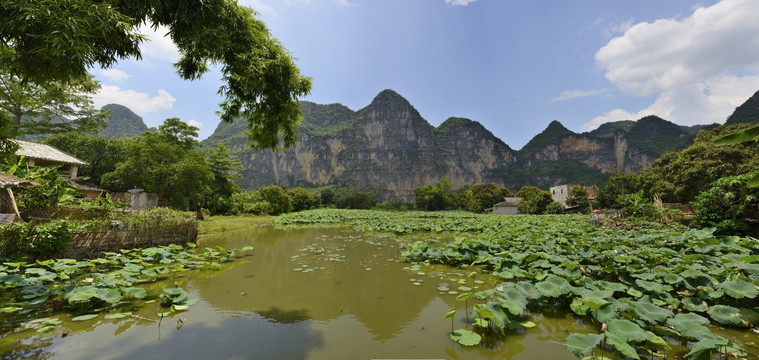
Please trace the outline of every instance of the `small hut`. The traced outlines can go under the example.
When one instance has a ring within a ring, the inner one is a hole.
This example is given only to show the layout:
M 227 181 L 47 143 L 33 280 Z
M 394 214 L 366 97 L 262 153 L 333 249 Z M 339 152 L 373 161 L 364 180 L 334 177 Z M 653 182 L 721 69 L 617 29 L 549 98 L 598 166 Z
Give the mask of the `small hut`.
M 496 214 L 511 215 L 515 215 L 519 214 L 518 208 L 518 204 L 522 201 L 522 197 L 506 197 L 503 201 L 498 203 L 494 205 L 493 209 L 493 213 Z
M 15 199 L 12 188 L 20 186 L 35 186 L 40 185 L 33 181 L 24 179 L 10 174 L 0 173 L 0 188 L 7 190 L 5 191 L 0 191 L 0 224 L 6 224 L 15 221 L 22 221 Z

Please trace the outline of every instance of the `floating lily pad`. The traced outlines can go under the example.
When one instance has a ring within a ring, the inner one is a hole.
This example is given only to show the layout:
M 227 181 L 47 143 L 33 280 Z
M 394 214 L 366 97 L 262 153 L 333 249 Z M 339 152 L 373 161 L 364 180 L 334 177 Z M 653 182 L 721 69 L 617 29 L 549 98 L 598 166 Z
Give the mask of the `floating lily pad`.
M 481 341 L 481 337 L 479 334 L 475 333 L 470 330 L 466 329 L 457 329 L 450 333 L 451 339 L 457 342 L 462 345 L 467 346 L 471 346 L 478 345 Z
M 98 317 L 98 314 L 85 314 L 87 315 L 83 315 L 72 318 L 71 321 L 84 321 L 92 319 Z
M 452 290 L 447 292 L 449 293 L 447 294 L 454 295 L 458 294 L 458 292 L 454 290 Z
M 464 286 L 459 286 L 457 289 L 461 291 L 471 291 L 472 289 L 470 287 Z
M 413 285 L 418 286 L 419 286 L 423 283 L 419 282 L 414 282 Z

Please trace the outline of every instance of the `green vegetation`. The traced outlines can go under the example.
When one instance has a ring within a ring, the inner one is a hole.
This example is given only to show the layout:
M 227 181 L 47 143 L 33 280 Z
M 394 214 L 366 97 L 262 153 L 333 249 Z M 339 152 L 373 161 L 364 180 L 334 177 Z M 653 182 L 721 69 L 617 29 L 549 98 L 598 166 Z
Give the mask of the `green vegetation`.
M 523 148 L 518 151 L 519 157 L 525 159 L 531 156 L 535 152 L 543 149 L 555 143 L 562 138 L 566 136 L 575 135 L 575 133 L 566 128 L 559 121 L 553 120 L 545 130 L 531 139 Z
M 361 230 L 401 233 L 424 232 L 428 231 L 466 233 L 451 242 L 417 241 L 406 245 L 402 255 L 406 261 L 438 263 L 454 266 L 479 265 L 486 272 L 504 280 L 489 289 L 466 296 L 464 308 L 469 308 L 473 299 L 471 329 L 453 330 L 451 338 L 463 345 L 474 345 L 482 341 L 469 333 L 494 337 L 508 336 L 506 330 L 516 330 L 536 325 L 526 320 L 527 313 L 554 313 L 559 309 L 571 312 L 585 323 L 596 327 L 598 334 L 570 334 L 565 340 L 568 350 L 579 357 L 602 354 L 611 351 L 611 358 L 622 356 L 637 359 L 644 356 L 706 358 L 718 353 L 745 358 L 743 334 L 759 320 L 755 302 L 759 292 L 759 246 L 755 239 L 715 236 L 714 229 L 686 230 L 680 227 L 658 230 L 643 229 L 636 231 L 591 226 L 587 217 L 576 215 L 550 216 L 512 216 L 480 215 L 458 212 L 416 212 L 398 213 L 369 211 L 315 210 L 282 216 L 275 221 L 281 224 L 310 224 L 319 223 L 349 225 Z M 688 347 L 686 351 L 673 353 L 671 348 L 681 342 Z M 715 326 L 735 328 L 738 332 L 714 332 Z M 456 313 L 452 308 L 445 316 L 450 317 Z
M 524 167 L 518 164 L 511 164 L 492 170 L 488 177 L 502 180 L 506 186 L 513 188 L 517 188 L 528 185 L 546 188 L 554 186 L 557 179 L 562 183 L 601 184 L 605 183 L 609 178 L 611 174 L 602 172 L 598 169 L 592 168 L 577 160 L 567 159 L 554 161 L 550 160 L 530 160 L 530 166 Z
M 711 131 L 701 131 L 697 134 L 694 144 L 678 153 L 667 153 L 656 160 L 654 166 L 643 170 L 640 176 L 642 186 L 647 196 L 659 195 L 663 201 L 686 203 L 693 201 L 700 192 L 710 187 L 713 182 L 723 177 L 752 172 L 759 169 L 759 159 L 755 155 L 759 148 L 759 144 L 749 143 L 724 146 L 717 146 L 711 141 L 719 137 L 749 128 L 752 125 L 743 124 L 718 127 Z
M 744 123 L 751 124 L 755 124 L 759 123 L 759 91 L 756 91 L 749 99 L 736 109 L 728 118 L 725 123 L 725 125 L 731 125 Z
M 174 245 L 107 253 L 101 258 L 88 260 L 62 259 L 39 261 L 34 263 L 6 262 L 0 265 L 0 313 L 3 313 L 2 333 L 22 325 L 36 329 L 40 333 L 52 331 L 62 323 L 60 316 L 67 316 L 73 321 L 82 321 L 99 318 L 99 313 L 108 313 L 105 318 L 115 319 L 132 316 L 132 310 L 137 306 L 154 302 L 160 299 L 160 304 L 174 312 L 184 311 L 198 300 L 187 298 L 188 293 L 178 285 L 166 288 L 150 286 L 157 281 L 171 277 L 175 274 L 190 271 L 222 269 L 222 263 L 231 261 L 245 252 L 254 249 L 250 246 L 239 250 L 213 249 L 209 248 L 194 250 L 195 244 L 188 244 L 189 249 Z
M 230 231 L 246 229 L 268 224 L 274 219 L 272 217 L 264 216 L 239 215 L 237 216 L 206 216 L 203 220 L 198 222 L 198 235 L 204 235 L 213 234 Z
M 693 143 L 693 136 L 682 127 L 678 125 L 655 116 L 647 116 L 637 121 L 630 129 L 626 135 L 628 146 L 635 148 L 644 153 L 657 157 L 667 152 L 679 150 L 684 148 Z
M 541 214 L 545 213 L 548 207 L 553 201 L 550 192 L 541 189 L 533 186 L 524 186 L 517 192 L 516 197 L 522 198 L 522 201 L 516 206 L 521 214 Z
M 246 119 L 250 145 L 257 149 L 274 148 L 280 145 L 291 146 L 295 143 L 296 127 L 302 115 L 296 99 L 310 92 L 311 84 L 310 79 L 302 76 L 291 56 L 269 32 L 264 23 L 254 16 L 253 10 L 239 5 L 233 0 L 196 1 L 180 6 L 172 2 L 150 1 L 128 6 L 111 2 L 93 3 L 70 0 L 62 1 L 45 0 L 32 2 L 0 1 L 0 36 L 3 40 L 0 50 L 0 66 L 5 74 L 14 74 L 23 83 L 36 84 L 45 87 L 57 83 L 69 84 L 89 79 L 89 70 L 98 66 L 108 68 L 121 59 L 134 57 L 139 58 L 144 37 L 137 32 L 137 27 L 145 23 L 155 27 L 166 26 L 173 42 L 178 46 L 182 57 L 175 65 L 180 76 L 188 80 L 197 79 L 209 70 L 207 63 L 219 63 L 224 84 L 218 92 L 225 98 L 220 105 L 222 121 L 230 122 L 239 117 Z M 91 26 L 70 26 L 70 24 L 91 24 Z
M 717 229 L 716 234 L 731 234 L 746 235 L 750 234 L 750 225 L 744 220 L 748 217 L 754 219 L 759 218 L 753 205 L 759 202 L 759 188 L 749 187 L 747 183 L 753 178 L 753 173 L 723 178 L 713 183 L 711 187 L 697 196 L 694 202 L 697 212 L 693 219 L 694 225 L 698 227 L 713 227 Z
M 110 112 L 110 117 L 106 121 L 106 127 L 97 134 L 107 139 L 114 139 L 124 137 L 129 137 L 138 136 L 148 129 L 142 118 L 126 107 L 118 104 L 109 104 L 102 107 L 102 110 Z
M 109 115 L 107 111 L 95 109 L 92 103 L 91 97 L 99 88 L 99 84 L 90 76 L 83 77 L 67 81 L 49 81 L 38 83 L 30 82 L 14 73 L 5 61 L 5 57 L 0 56 L 0 137 L 7 138 L 27 137 L 31 135 L 46 135 L 70 131 L 94 134 L 101 130 L 105 125 L 105 118 Z

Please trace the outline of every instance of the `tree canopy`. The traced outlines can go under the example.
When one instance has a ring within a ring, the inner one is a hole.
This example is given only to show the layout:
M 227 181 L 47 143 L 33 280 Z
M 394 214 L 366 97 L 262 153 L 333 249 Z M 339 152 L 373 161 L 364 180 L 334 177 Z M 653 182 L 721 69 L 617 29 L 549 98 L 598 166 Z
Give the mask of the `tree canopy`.
M 260 149 L 294 145 L 297 125 L 301 117 L 298 98 L 310 93 L 311 80 L 301 75 L 290 54 L 270 33 L 264 23 L 256 18 L 254 10 L 239 5 L 233 0 L 190 0 L 181 2 L 161 0 L 132 1 L 128 0 L 46 0 L 30 1 L 0 0 L 0 63 L 9 73 L 25 82 L 40 84 L 79 81 L 87 77 L 94 66 L 107 68 L 126 58 L 141 58 L 140 45 L 146 38 L 136 31 L 141 24 L 167 27 L 169 35 L 180 51 L 181 57 L 175 66 L 179 75 L 186 80 L 198 79 L 209 70 L 208 63 L 220 64 L 223 83 L 218 92 L 223 98 L 220 114 L 223 121 L 230 122 L 239 116 L 247 120 L 250 146 Z

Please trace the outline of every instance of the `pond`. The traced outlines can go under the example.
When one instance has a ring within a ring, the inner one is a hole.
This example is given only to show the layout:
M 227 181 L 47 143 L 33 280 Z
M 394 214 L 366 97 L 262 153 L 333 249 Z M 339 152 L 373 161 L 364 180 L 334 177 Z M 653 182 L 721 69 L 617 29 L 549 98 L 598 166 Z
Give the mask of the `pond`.
M 400 250 L 395 236 L 360 233 L 339 228 L 281 228 L 266 226 L 205 237 L 199 240 L 199 246 L 238 248 L 250 245 L 256 247 L 250 256 L 241 257 L 222 271 L 196 273 L 167 280 L 167 286 L 180 283 L 198 301 L 189 311 L 170 315 L 157 324 L 151 320 L 163 309 L 152 303 L 136 311 L 139 316 L 107 321 L 103 316 L 84 322 L 65 321 L 56 332 L 37 334 L 31 329 L 6 335 L 0 348 L 4 358 L 107 359 L 203 359 L 476 359 L 487 358 L 510 359 L 575 359 L 561 343 L 569 333 L 595 331 L 570 315 L 544 313 L 529 315 L 536 327 L 508 333 L 504 339 L 485 339 L 481 346 L 465 347 L 450 340 L 451 320 L 442 317 L 452 307 L 460 308 L 453 325 L 458 329 L 466 326 L 464 303 L 456 300 L 457 294 L 470 288 L 477 290 L 489 288 L 495 279 L 479 276 L 476 282 L 466 277 L 473 269 L 411 264 L 399 262 Z

